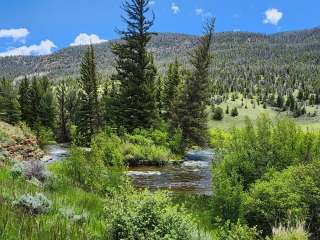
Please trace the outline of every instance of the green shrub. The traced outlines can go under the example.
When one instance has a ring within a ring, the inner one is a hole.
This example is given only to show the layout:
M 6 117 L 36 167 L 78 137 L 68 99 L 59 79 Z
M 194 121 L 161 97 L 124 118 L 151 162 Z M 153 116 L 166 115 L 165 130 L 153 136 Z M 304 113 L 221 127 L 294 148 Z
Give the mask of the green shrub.
M 52 130 L 48 128 L 40 127 L 38 131 L 37 130 L 37 135 L 38 143 L 41 148 L 45 147 L 47 145 L 56 143 L 55 142 L 55 136 Z
M 215 120 L 220 121 L 222 120 L 224 116 L 223 109 L 220 107 L 218 107 L 214 109 L 212 118 Z
M 231 111 L 231 113 L 230 113 L 232 117 L 237 117 L 239 115 L 238 110 L 235 106 Z
M 147 192 L 141 192 L 143 193 L 124 194 L 111 200 L 111 203 L 106 206 L 106 215 L 108 216 L 107 233 L 110 239 L 116 240 L 135 239 L 147 239 L 186 240 L 191 239 L 192 228 L 191 219 L 189 216 L 178 211 L 177 207 L 172 206 L 167 195 L 159 193 L 154 194 Z
M 149 165 L 163 165 L 174 159 L 174 157 L 170 150 L 166 148 L 161 146 L 151 145 L 148 146 L 131 144 L 126 144 L 124 147 L 125 162 L 129 165 L 138 165 L 142 164 Z
M 123 165 L 124 161 L 123 149 L 123 144 L 120 138 L 114 134 L 105 132 L 101 133 L 94 137 L 94 138 L 91 145 L 92 150 L 91 153 L 100 157 L 103 161 L 106 167 L 107 166 L 117 166 L 119 167 Z
M 105 168 L 102 160 L 99 155 L 92 154 L 82 149 L 76 147 L 72 147 L 70 151 L 71 155 L 66 159 L 63 162 L 64 167 L 63 167 L 65 175 L 75 184 L 85 189 L 86 190 L 103 191 L 103 187 L 105 178 Z
M 255 228 L 251 228 L 245 225 L 242 225 L 238 220 L 238 222 L 234 224 L 229 222 L 227 222 L 218 228 L 217 240 L 255 240 L 262 239 L 259 237 L 259 233 Z
M 89 217 L 88 213 L 84 212 L 78 214 L 73 210 L 75 209 L 67 208 L 61 208 L 60 211 L 61 215 L 65 217 L 70 221 L 74 223 L 81 224 L 82 224 L 87 221 L 88 217 Z
M 44 214 L 49 212 L 52 204 L 43 194 L 39 193 L 38 193 L 34 196 L 28 194 L 24 195 L 23 194 L 20 198 L 13 202 L 13 206 L 22 209 L 28 213 L 33 215 Z
M 49 177 L 49 173 L 46 168 L 44 163 L 40 161 L 33 161 L 29 162 L 21 162 L 15 163 L 13 167 L 11 169 L 11 174 L 14 179 L 19 178 L 17 177 L 23 176 L 27 179 L 30 180 L 34 178 L 42 182 L 43 182 Z

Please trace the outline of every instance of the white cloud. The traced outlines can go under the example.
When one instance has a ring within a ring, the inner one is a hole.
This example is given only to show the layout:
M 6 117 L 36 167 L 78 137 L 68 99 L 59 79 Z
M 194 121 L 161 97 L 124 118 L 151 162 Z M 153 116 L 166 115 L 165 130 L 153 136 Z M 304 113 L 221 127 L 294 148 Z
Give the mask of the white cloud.
M 28 29 L 24 28 L 21 28 L 17 29 L 0 29 L 0 38 L 13 38 L 15 41 L 19 39 L 24 39 L 29 33 Z
M 94 34 L 89 35 L 85 33 L 80 33 L 76 38 L 73 43 L 70 44 L 70 46 L 87 45 L 92 44 L 96 44 L 104 42 L 108 42 L 106 41 L 108 40 L 100 39 L 100 37 Z
M 171 8 L 171 9 L 173 13 L 174 14 L 178 14 L 180 12 L 180 8 L 176 3 L 172 3 Z
M 201 16 L 205 13 L 204 12 L 202 8 L 199 8 L 195 10 L 196 14 L 197 15 Z
M 55 45 L 52 41 L 48 40 L 44 40 L 46 41 L 40 41 L 42 42 L 38 45 L 24 46 L 16 48 L 9 49 L 8 51 L 0 53 L 0 57 L 9 56 L 18 56 L 25 55 L 23 56 L 30 55 L 44 55 L 52 53 L 52 49 L 57 47 Z
M 283 13 L 277 9 L 273 8 L 269 9 L 265 11 L 265 16 L 264 23 L 267 24 L 278 25 L 279 21 L 282 19 L 283 15 Z
M 194 10 L 196 11 L 195 12 L 197 16 L 201 16 L 204 20 L 204 18 L 208 18 L 212 17 L 212 13 L 210 12 L 205 12 L 202 8 L 198 8 Z

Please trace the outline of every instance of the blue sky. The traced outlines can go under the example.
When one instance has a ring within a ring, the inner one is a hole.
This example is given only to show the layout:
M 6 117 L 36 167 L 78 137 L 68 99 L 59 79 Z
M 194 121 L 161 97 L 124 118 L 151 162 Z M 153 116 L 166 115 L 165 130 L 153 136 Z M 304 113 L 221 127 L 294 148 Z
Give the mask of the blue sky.
M 121 0 L 0 0 L 1 13 L 0 18 L 0 56 L 13 55 L 37 55 L 46 54 L 71 45 L 85 44 L 89 42 L 101 42 L 119 37 L 114 31 L 116 27 L 120 28 L 124 26 L 120 16 L 123 12 L 120 8 Z M 151 7 L 157 16 L 153 30 L 160 32 L 178 32 L 192 34 L 200 34 L 202 30 L 202 24 L 205 18 L 216 15 L 217 21 L 216 32 L 229 31 L 246 31 L 266 33 L 270 33 L 316 27 L 320 25 L 320 0 L 213 0 L 152 0 Z

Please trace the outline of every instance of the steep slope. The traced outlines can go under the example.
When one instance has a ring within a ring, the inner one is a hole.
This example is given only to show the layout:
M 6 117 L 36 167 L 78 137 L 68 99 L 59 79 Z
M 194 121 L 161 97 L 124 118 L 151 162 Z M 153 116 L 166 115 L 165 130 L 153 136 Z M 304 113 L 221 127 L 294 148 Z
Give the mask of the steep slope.
M 280 33 L 272 35 L 265 35 L 256 33 L 234 32 L 217 33 L 215 37 L 215 42 L 214 49 L 216 66 L 222 65 L 247 64 L 260 62 L 270 64 L 283 64 L 302 61 L 307 64 L 319 64 L 320 46 L 320 28 L 316 28 L 308 30 Z M 0 58 L 0 77 L 4 76 L 12 78 L 20 77 L 24 75 L 41 74 L 45 74 L 54 79 L 58 79 L 68 75 L 78 76 L 82 56 L 86 47 L 84 46 L 77 46 L 63 49 L 50 55 L 44 56 L 21 56 Z M 149 48 L 154 54 L 161 73 L 168 62 L 171 62 L 177 55 L 183 63 L 187 63 L 188 53 L 196 43 L 198 38 L 197 36 L 173 33 L 160 33 L 155 35 L 149 45 Z M 101 74 L 108 75 L 112 72 L 113 57 L 111 51 L 111 46 L 116 40 L 95 45 L 98 69 Z

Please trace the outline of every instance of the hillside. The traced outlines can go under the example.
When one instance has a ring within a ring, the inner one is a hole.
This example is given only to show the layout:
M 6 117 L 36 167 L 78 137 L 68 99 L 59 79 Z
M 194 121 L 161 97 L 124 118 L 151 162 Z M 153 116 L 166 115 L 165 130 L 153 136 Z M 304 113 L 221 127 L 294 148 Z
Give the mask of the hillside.
M 320 46 L 320 28 L 314 28 L 314 29 L 299 31 L 278 33 L 273 35 L 265 35 L 256 33 L 238 32 L 234 32 L 216 33 L 215 38 L 214 50 L 215 56 L 215 62 L 214 66 L 218 68 L 237 65 L 238 67 L 258 63 L 270 65 L 271 64 L 284 65 L 288 63 L 292 64 L 302 62 L 309 65 L 319 64 Z M 67 47 L 66 48 L 47 56 L 20 56 L 0 58 L 0 77 L 6 77 L 15 78 L 26 75 L 39 74 L 43 74 L 47 75 L 51 78 L 57 79 L 69 75 L 78 75 L 81 59 L 86 46 Z M 173 33 L 161 33 L 154 36 L 148 48 L 154 53 L 156 60 L 161 72 L 168 62 L 172 61 L 178 55 L 180 60 L 186 63 L 188 52 L 197 42 L 197 36 Z M 99 72 L 104 75 L 109 75 L 112 71 L 112 66 L 113 58 L 110 46 L 117 40 L 95 45 L 98 68 Z

